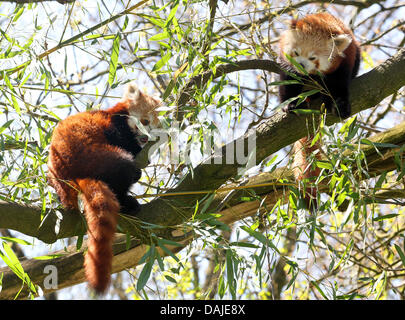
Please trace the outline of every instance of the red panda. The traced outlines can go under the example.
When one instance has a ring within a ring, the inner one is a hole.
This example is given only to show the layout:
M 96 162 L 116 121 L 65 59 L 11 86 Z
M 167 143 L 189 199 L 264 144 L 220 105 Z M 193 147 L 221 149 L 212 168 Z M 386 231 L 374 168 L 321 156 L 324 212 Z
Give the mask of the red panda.
M 139 90 L 135 84 L 131 82 L 127 86 L 123 99 L 114 106 L 106 110 L 82 112 L 68 117 L 57 125 L 53 132 L 49 151 L 48 166 L 48 182 L 56 191 L 63 206 L 69 209 L 78 209 L 78 196 L 80 195 L 84 205 L 84 210 L 88 231 L 88 249 L 84 260 L 85 273 L 91 287 L 100 294 L 105 292 L 109 284 L 112 265 L 112 242 L 116 227 L 119 212 L 133 214 L 139 209 L 139 203 L 127 194 L 131 186 L 141 178 L 141 170 L 135 166 L 134 159 L 147 141 L 147 135 L 142 134 L 139 128 L 139 121 L 148 131 L 160 125 L 156 108 L 161 104 L 160 100 L 146 94 Z
M 349 86 L 352 79 L 357 75 L 360 61 L 360 47 L 351 31 L 342 21 L 327 13 L 318 13 L 305 16 L 301 19 L 291 21 L 290 28 L 281 35 L 279 43 L 280 47 L 280 57 L 282 68 L 286 71 L 280 74 L 280 81 L 296 80 L 291 74 L 298 75 L 305 81 L 316 81 L 325 86 L 329 94 L 313 95 L 310 99 L 320 96 L 328 112 L 331 112 L 344 119 L 350 116 L 351 110 L 349 99 Z M 293 163 L 294 178 L 298 181 L 319 175 L 319 169 L 311 169 L 306 158 L 320 146 L 309 147 L 312 139 L 304 138 L 295 143 L 294 148 L 295 155 Z M 279 85 L 279 101 L 284 102 L 301 94 L 306 86 L 302 84 Z M 313 199 L 317 197 L 315 188 L 307 188 L 305 198 L 308 207 L 314 207 Z M 284 110 L 288 112 L 303 107 L 297 104 L 297 99 L 293 99 Z M 297 66 L 290 62 L 287 55 L 296 61 Z M 306 75 L 299 69 L 298 63 L 305 71 Z M 319 153 L 314 156 L 319 159 Z

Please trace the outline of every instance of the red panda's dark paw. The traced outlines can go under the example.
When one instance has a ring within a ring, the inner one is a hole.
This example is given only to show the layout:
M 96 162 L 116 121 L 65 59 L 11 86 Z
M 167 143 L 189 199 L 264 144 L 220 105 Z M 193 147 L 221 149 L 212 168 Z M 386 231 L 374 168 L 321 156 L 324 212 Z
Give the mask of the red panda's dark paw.
M 142 175 L 142 170 L 138 168 L 134 168 L 134 170 L 132 176 L 132 181 L 131 179 L 132 184 L 135 183 L 140 180 L 140 179 Z
M 140 209 L 140 205 L 138 201 L 135 198 L 128 195 L 122 196 L 119 200 L 121 208 L 120 207 L 120 212 L 125 214 L 135 216 L 136 214 Z

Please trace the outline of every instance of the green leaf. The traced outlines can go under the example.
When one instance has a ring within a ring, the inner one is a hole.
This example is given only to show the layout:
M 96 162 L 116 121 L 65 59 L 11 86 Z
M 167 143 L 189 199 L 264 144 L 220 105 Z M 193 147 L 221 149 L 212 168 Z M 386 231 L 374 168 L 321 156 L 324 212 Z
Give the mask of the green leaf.
M 0 32 L 8 42 L 13 43 L 13 39 L 11 39 L 0 27 Z
M 148 39 L 150 40 L 148 41 L 158 41 L 169 38 L 170 36 L 168 32 L 166 31 L 163 32 L 158 34 L 156 34 Z
M 167 98 L 171 93 L 175 86 L 176 82 L 176 80 L 175 79 L 171 79 L 164 93 L 162 98 L 164 99 L 162 100 L 166 100 Z
M 173 283 L 177 284 L 177 281 L 172 277 L 168 275 L 163 276 L 169 281 Z
M 144 263 L 144 262 L 150 257 L 151 253 L 150 247 L 149 249 L 141 258 L 138 262 L 138 265 L 140 265 Z
M 379 216 L 372 219 L 374 221 L 380 221 L 382 220 L 394 218 L 398 216 L 400 214 L 387 214 L 385 215 Z
M 293 272 L 292 275 L 291 279 L 287 285 L 285 289 L 286 290 L 288 290 L 294 283 L 299 273 L 297 272 Z M 291 267 L 294 269 L 295 269 L 295 267 Z
M 236 246 L 250 248 L 258 248 L 260 247 L 256 245 L 251 243 L 245 242 L 232 242 L 231 241 L 230 246 Z
M 320 132 L 318 132 L 312 140 L 311 143 L 310 147 L 311 145 L 311 147 L 315 145 L 320 138 Z
M 398 245 L 394 244 L 395 247 L 401 259 L 403 265 L 405 266 L 405 255 L 401 248 Z
M 364 138 L 360 140 L 360 143 L 373 146 L 379 148 L 399 148 L 399 146 L 394 144 L 388 143 L 379 143 L 370 141 L 369 139 Z
M 178 257 L 168 248 L 161 242 L 161 239 L 157 239 L 158 245 L 167 255 L 172 257 L 176 262 L 180 263 L 180 261 Z
M 111 87 L 113 83 L 116 75 L 116 72 L 118 61 L 120 46 L 121 37 L 120 33 L 118 33 L 115 38 L 113 42 L 112 51 L 110 59 L 110 63 L 109 74 L 108 82 Z
M 298 80 L 285 80 L 283 81 L 276 81 L 272 82 L 269 84 L 267 85 L 272 86 L 286 85 L 297 84 L 302 84 L 302 82 Z
M 171 57 L 172 54 L 171 51 L 168 51 L 154 66 L 152 69 L 152 71 L 156 71 L 160 70 L 163 66 L 167 64 L 167 63 Z
M 87 35 L 85 38 L 90 40 L 93 39 L 99 38 L 104 36 L 101 34 L 91 34 L 93 35 Z
M 6 129 L 7 129 L 14 120 L 14 119 L 7 121 L 5 124 L 0 127 L 0 134 Z
M 176 13 L 179 6 L 179 5 L 178 1 L 177 4 L 173 7 L 168 16 L 165 23 L 164 28 L 167 28 L 172 21 L 172 20 L 174 17 Z
M 131 236 L 129 232 L 127 232 L 126 235 L 126 250 L 129 250 L 130 248 L 131 240 Z
M 268 161 L 265 165 L 267 167 L 268 167 L 274 163 L 278 156 L 279 155 L 276 155 Z
M 129 20 L 128 15 L 126 15 L 125 18 L 124 23 L 122 29 L 123 31 L 127 28 Z
M 164 271 L 165 268 L 164 267 L 163 259 L 162 258 L 157 250 L 156 249 L 155 257 L 158 262 L 159 267 L 161 271 Z
M 339 267 L 342 262 L 346 260 L 345 258 L 347 257 L 352 248 L 354 244 L 354 240 L 352 239 L 351 239 L 345 249 L 345 250 L 341 256 L 339 261 L 337 265 L 334 267 L 334 271 L 335 270 Z
M 175 246 L 181 247 L 185 245 L 182 244 L 168 239 L 160 238 L 159 240 L 158 238 L 158 243 L 161 244 L 163 243 L 164 244 Z
M 315 94 L 320 92 L 320 90 L 318 89 L 314 89 L 312 90 L 306 91 L 298 95 L 301 99 L 303 99 L 307 98 L 307 97 Z
M 285 54 L 286 57 L 290 63 L 294 65 L 297 70 L 301 73 L 308 76 L 308 72 L 301 66 L 303 65 L 301 65 L 293 58 L 289 55 L 287 54 Z
M 265 236 L 261 233 L 253 230 L 250 228 L 246 226 L 241 226 L 241 230 L 242 229 L 258 240 L 260 242 L 265 245 L 270 247 L 280 254 L 280 253 L 277 247 Z
M 138 16 L 142 17 L 148 20 L 153 24 L 159 27 L 160 28 L 164 28 L 164 24 L 163 19 L 162 19 L 159 17 L 154 17 L 149 15 L 143 14 L 138 14 Z
M 236 294 L 235 279 L 233 265 L 232 250 L 228 249 L 226 252 L 226 264 L 227 276 L 227 280 L 232 297 L 232 299 L 235 299 L 236 298 Z
M 387 273 L 388 272 L 384 271 L 382 273 L 376 281 L 373 287 L 375 289 L 377 289 L 375 299 L 378 300 L 384 291 L 386 282 L 387 280 Z
M 35 260 L 49 260 L 61 257 L 65 255 L 66 254 L 49 254 L 51 255 L 46 255 L 34 257 Z
M 215 194 L 211 194 L 205 201 L 204 205 L 201 210 L 200 213 L 201 214 L 207 213 L 206 212 L 208 208 L 211 204 L 215 197 Z
M 0 238 L 0 239 L 10 242 L 11 242 L 23 245 L 33 245 L 27 241 L 25 241 L 25 240 L 12 237 L 9 237 L 3 236 L 1 237 Z
M 353 116 L 355 117 L 352 117 L 345 123 L 344 124 L 339 131 L 340 134 L 342 134 L 349 131 L 349 127 L 357 120 L 357 116 Z
M 30 291 L 36 293 L 37 291 L 35 286 L 28 275 L 23 269 L 23 268 L 18 258 L 8 244 L 4 242 L 2 245 L 5 252 L 5 255 L 1 249 L 0 252 L 0 257 L 9 267 L 28 287 Z
M 19 115 L 21 115 L 21 110 L 18 103 L 16 98 L 15 95 L 15 90 L 13 86 L 10 81 L 9 77 L 8 77 L 7 73 L 4 73 L 3 77 L 4 81 L 9 89 L 10 89 L 11 101 L 13 105 L 14 108 L 18 114 Z
M 318 291 L 324 298 L 324 299 L 329 300 L 325 293 L 324 293 L 315 281 L 311 281 L 311 282 Z
M 295 109 L 291 110 L 291 111 L 297 114 L 307 115 L 312 114 L 320 114 L 320 111 L 319 110 L 309 109 Z
M 136 289 L 138 290 L 136 291 L 141 291 L 143 289 L 147 282 L 150 276 L 153 264 L 153 260 L 151 258 L 144 266 L 144 267 L 141 272 L 138 279 Z
M 223 275 L 221 275 L 219 281 L 218 289 L 218 293 L 221 299 L 222 299 L 225 293 L 225 289 L 226 289 L 224 281 L 224 279 Z
M 84 235 L 79 235 L 77 241 L 76 246 L 76 250 L 80 250 L 81 246 L 82 247 Z
M 280 104 L 277 108 L 280 109 L 286 106 L 290 103 L 293 102 L 293 101 L 298 99 L 298 97 L 293 97 L 291 98 L 290 98 Z
M 330 162 L 324 161 L 319 160 L 321 161 L 316 161 L 315 163 L 317 167 L 326 169 L 331 170 L 333 170 L 333 166 Z
M 230 231 L 230 229 L 228 225 L 214 218 L 210 219 L 209 219 L 205 222 L 209 225 L 214 226 L 219 229 L 221 230 Z
M 375 186 L 375 189 L 377 189 L 381 188 L 382 185 L 385 180 L 386 176 L 387 176 L 387 172 L 383 172 L 379 178 Z
M 16 22 L 22 14 L 24 11 L 24 7 L 23 5 L 15 15 L 13 19 L 13 22 Z
M 5 254 L 4 255 L 2 251 L 0 251 L 0 255 L 5 263 L 9 266 L 12 271 L 22 279 L 23 279 L 23 276 L 25 273 L 20 262 L 15 254 L 11 248 L 7 243 L 3 243 L 2 245 L 5 252 Z

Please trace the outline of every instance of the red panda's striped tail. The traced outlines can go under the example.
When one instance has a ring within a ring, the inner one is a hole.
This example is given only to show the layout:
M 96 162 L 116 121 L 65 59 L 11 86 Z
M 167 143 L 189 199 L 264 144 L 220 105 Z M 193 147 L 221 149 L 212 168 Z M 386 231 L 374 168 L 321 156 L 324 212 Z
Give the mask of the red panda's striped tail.
M 311 144 L 313 137 L 305 137 L 295 142 L 293 149 L 294 158 L 292 166 L 295 179 L 298 182 L 306 180 L 306 184 L 313 184 L 316 178 L 320 174 L 320 170 L 317 166 L 314 170 L 312 166 L 308 160 L 311 154 L 315 153 L 316 159 L 321 159 L 319 152 L 315 152 L 319 149 L 319 145 L 316 142 L 312 147 Z M 317 187 L 310 186 L 306 187 L 304 199 L 307 207 L 310 211 L 316 209 Z
M 117 224 L 119 209 L 119 203 L 114 194 L 104 182 L 92 179 L 78 179 L 77 182 L 82 193 L 85 215 L 88 227 L 88 250 L 85 256 L 84 266 L 86 277 L 91 287 L 99 294 L 104 293 L 109 286 L 111 274 L 113 253 L 112 248 L 113 239 Z

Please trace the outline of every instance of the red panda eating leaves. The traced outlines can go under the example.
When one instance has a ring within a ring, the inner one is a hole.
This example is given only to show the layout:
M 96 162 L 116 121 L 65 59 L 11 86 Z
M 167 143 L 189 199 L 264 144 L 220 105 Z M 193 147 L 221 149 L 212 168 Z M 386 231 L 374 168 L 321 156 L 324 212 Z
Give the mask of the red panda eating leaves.
M 320 96 L 327 110 L 344 119 L 350 116 L 351 110 L 349 99 L 349 84 L 358 72 L 360 60 L 360 48 L 352 32 L 342 21 L 327 13 L 318 13 L 308 15 L 298 20 L 292 20 L 289 29 L 282 34 L 279 41 L 281 66 L 286 71 L 280 74 L 280 81 L 296 80 L 297 75 L 304 81 L 315 81 L 326 86 L 328 94 L 321 94 L 313 95 L 306 99 L 307 104 L 312 99 Z M 319 146 L 315 145 L 311 147 L 311 137 L 305 137 L 296 142 L 294 146 L 294 153 L 293 170 L 296 181 L 318 176 L 320 172 L 319 168 L 312 169 L 307 159 Z M 296 109 L 303 108 L 301 104 L 297 106 L 297 99 L 293 99 L 304 91 L 306 85 L 294 83 L 279 85 L 279 96 L 281 103 L 291 99 L 287 106 L 284 110 L 288 112 Z M 308 208 L 315 208 L 316 189 L 310 186 L 305 192 L 304 198 Z M 315 158 L 320 159 L 319 153 L 315 153 Z M 289 57 L 293 59 L 295 63 L 290 62 Z
M 138 201 L 128 195 L 130 187 L 141 178 L 141 170 L 135 166 L 134 159 L 148 140 L 148 136 L 141 132 L 139 122 L 148 132 L 160 126 L 157 109 L 160 105 L 161 101 L 140 91 L 136 85 L 132 82 L 127 85 L 123 99 L 114 106 L 106 110 L 87 111 L 70 116 L 58 124 L 53 132 L 49 151 L 48 166 L 48 182 L 56 191 L 64 207 L 68 209 L 78 209 L 78 195 L 83 203 L 88 232 L 88 249 L 84 260 L 85 273 L 91 287 L 99 294 L 104 293 L 108 287 L 110 280 L 112 265 L 112 243 L 117 224 L 119 212 L 133 215 L 140 208 Z

